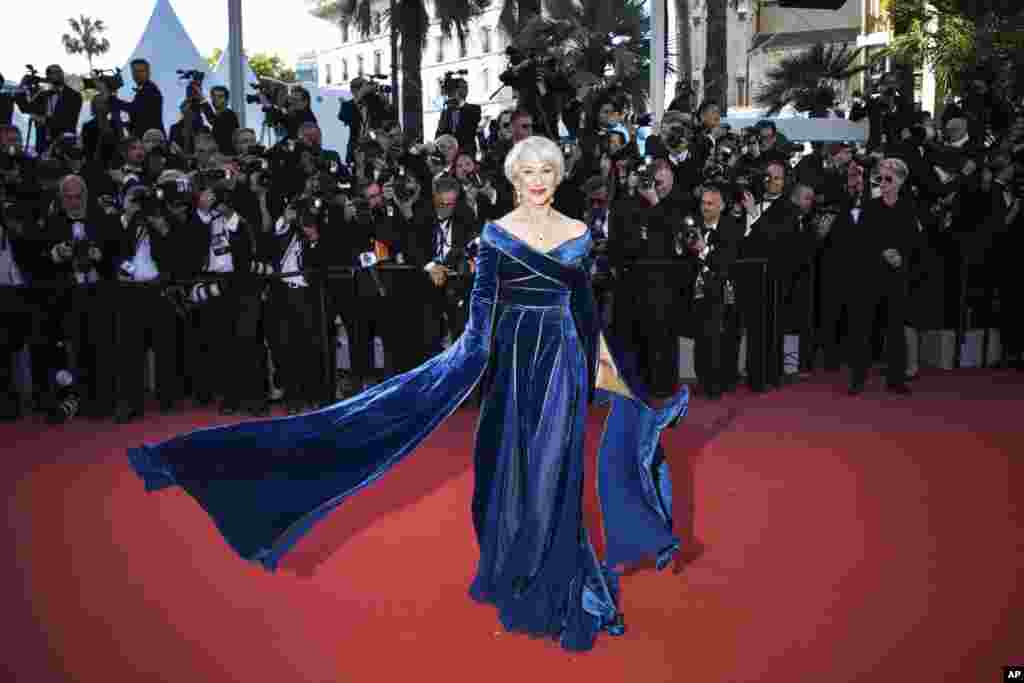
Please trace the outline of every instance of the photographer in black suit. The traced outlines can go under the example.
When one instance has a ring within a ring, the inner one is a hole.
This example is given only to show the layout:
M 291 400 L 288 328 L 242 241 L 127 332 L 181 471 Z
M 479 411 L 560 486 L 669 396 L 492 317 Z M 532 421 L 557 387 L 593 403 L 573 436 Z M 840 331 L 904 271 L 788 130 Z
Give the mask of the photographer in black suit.
M 23 88 L 29 88 L 29 94 L 20 94 L 15 98 L 19 107 L 25 114 L 30 115 L 37 126 L 37 138 L 36 151 L 41 154 L 49 147 L 50 143 L 66 133 L 77 134 L 78 122 L 82 106 L 82 98 L 80 94 L 66 85 L 63 70 L 59 65 L 49 65 L 46 70 L 46 88 L 38 87 L 32 76 L 26 76 L 22 83 Z
M 136 59 L 131 62 L 132 77 L 136 85 L 134 99 L 130 104 L 120 103 L 124 110 L 129 111 L 129 131 L 132 135 L 141 139 L 145 132 L 151 129 L 157 129 L 166 133 L 163 121 L 163 96 L 159 88 L 150 79 L 151 70 L 149 62 L 144 59 Z
M 461 153 L 468 154 L 474 161 L 477 156 L 477 148 L 476 135 L 481 119 L 481 106 L 467 103 L 469 88 L 467 82 L 460 78 L 446 78 L 443 88 L 446 98 L 446 104 L 441 114 L 438 127 L 435 135 L 435 139 L 447 134 L 453 135 L 457 139 Z
M 629 190 L 616 199 L 611 208 L 611 234 L 607 236 L 608 256 L 614 271 L 622 273 L 615 291 L 615 330 L 632 337 L 634 346 L 638 351 L 638 366 L 651 391 L 656 395 L 667 395 L 674 391 L 678 378 L 678 338 L 681 332 L 678 323 L 684 310 L 682 296 L 685 289 L 681 266 L 684 255 L 679 227 L 682 217 L 693 212 L 694 204 L 683 188 L 675 185 L 672 168 L 665 159 L 657 159 L 649 166 L 634 167 L 627 180 Z M 631 266 L 630 262 L 643 259 L 678 260 L 680 265 L 661 266 L 647 265 Z
M 723 190 L 715 185 L 704 188 L 701 200 L 701 220 L 685 237 L 693 269 L 692 292 L 693 309 L 694 367 L 700 383 L 707 397 L 714 400 L 720 398 L 722 392 L 736 385 L 739 335 L 735 316 L 726 316 L 726 309 L 732 299 L 730 271 L 737 258 L 745 226 L 730 215 L 723 212 L 724 204 Z
M 346 162 L 352 164 L 355 160 L 355 153 L 360 143 L 370 138 L 371 131 L 383 125 L 386 119 L 390 118 L 388 104 L 379 93 L 377 84 L 371 79 L 360 76 L 351 81 L 350 88 L 352 100 L 341 100 L 338 119 L 349 127 L 350 131 Z
M 236 153 L 233 143 L 233 135 L 240 125 L 237 114 L 228 107 L 230 92 L 226 87 L 218 85 L 211 88 L 209 101 L 203 100 L 201 107 L 201 112 L 217 143 L 221 154 L 231 156 Z
M 415 265 L 423 265 L 433 287 L 427 295 L 425 349 L 428 357 L 440 351 L 446 333 L 454 340 L 463 333 L 466 322 L 468 285 L 469 281 L 465 247 L 477 232 L 474 218 L 459 201 L 461 189 L 457 178 L 445 176 L 434 182 L 432 211 L 422 212 L 413 228 L 416 233 L 416 249 L 407 255 Z

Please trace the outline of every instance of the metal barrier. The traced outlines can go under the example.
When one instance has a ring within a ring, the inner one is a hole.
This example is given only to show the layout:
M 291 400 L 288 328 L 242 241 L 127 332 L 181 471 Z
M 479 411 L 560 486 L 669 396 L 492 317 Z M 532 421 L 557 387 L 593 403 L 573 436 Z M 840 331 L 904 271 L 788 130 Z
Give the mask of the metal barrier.
M 211 274 L 185 279 L 158 279 L 150 282 L 110 281 L 84 285 L 68 282 L 34 282 L 30 284 L 2 287 L 7 290 L 16 289 L 32 290 L 49 289 L 60 290 L 73 289 L 78 290 L 117 287 L 171 289 L 222 280 L 238 280 L 269 283 L 301 275 L 309 278 L 310 286 L 316 290 L 321 323 L 319 333 L 322 356 L 324 401 L 333 401 L 336 376 L 334 357 L 335 350 L 330 329 L 334 321 L 328 318 L 328 295 L 339 293 L 338 287 L 351 287 L 349 291 L 342 289 L 340 293 L 358 297 L 358 274 L 366 269 L 344 266 L 334 266 L 321 269 L 306 269 L 268 275 L 241 274 Z M 743 278 L 743 271 L 754 271 L 767 304 L 759 307 L 763 343 L 758 348 L 748 347 L 748 354 L 759 353 L 760 366 L 767 369 L 771 344 L 768 338 L 778 339 L 778 288 L 769 276 L 767 259 L 739 259 L 731 266 L 730 277 Z M 641 268 L 681 268 L 686 262 L 672 259 L 639 259 L 623 264 L 626 271 L 622 277 L 628 277 L 628 272 Z M 416 273 L 419 278 L 424 276 L 422 268 L 414 265 L 379 264 L 373 267 L 381 273 Z M 33 317 L 33 330 L 38 331 L 38 322 L 42 314 L 41 308 L 28 303 L 22 310 Z M 115 308 L 113 315 L 115 322 L 115 344 L 119 339 L 119 327 L 122 317 Z M 345 320 L 350 339 L 355 331 L 347 327 L 359 324 L 358 320 Z M 456 273 L 452 279 L 471 277 L 465 273 Z M 680 287 L 685 289 L 687 284 L 681 283 Z M 781 356 L 778 360 L 781 369 Z

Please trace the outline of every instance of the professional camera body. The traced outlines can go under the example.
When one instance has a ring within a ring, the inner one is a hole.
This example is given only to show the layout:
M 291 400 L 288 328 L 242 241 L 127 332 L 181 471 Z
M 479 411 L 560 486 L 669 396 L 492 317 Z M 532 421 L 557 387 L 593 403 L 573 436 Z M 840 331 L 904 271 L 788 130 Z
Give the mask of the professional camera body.
M 17 94 L 22 94 L 27 96 L 31 96 L 38 92 L 46 81 L 45 77 L 39 76 L 37 69 L 29 63 L 26 67 L 27 74 L 22 79 Z
M 374 80 L 370 80 L 369 83 L 373 85 L 373 92 L 389 96 L 393 92 L 393 88 L 389 83 L 383 82 L 379 84 L 375 81 L 390 81 L 390 77 L 386 74 L 370 74 L 369 78 Z
M 645 156 L 644 158 L 636 161 L 631 171 L 637 175 L 639 182 L 639 188 L 642 190 L 652 190 L 655 185 L 655 167 L 653 158 L 649 156 Z
M 202 87 L 205 77 L 205 73 L 198 70 L 176 70 L 179 80 L 187 81 L 186 90 L 186 99 L 193 110 L 197 110 L 202 100 Z
M 92 77 L 83 78 L 83 88 L 93 90 L 98 90 L 101 84 L 109 93 L 117 93 L 124 84 L 121 68 L 116 68 L 111 70 L 95 69 L 92 70 Z
M 457 88 L 460 83 L 462 77 L 467 77 L 469 73 L 467 69 L 460 69 L 458 70 L 445 72 L 441 81 L 441 93 L 449 101 L 455 99 L 457 95 Z

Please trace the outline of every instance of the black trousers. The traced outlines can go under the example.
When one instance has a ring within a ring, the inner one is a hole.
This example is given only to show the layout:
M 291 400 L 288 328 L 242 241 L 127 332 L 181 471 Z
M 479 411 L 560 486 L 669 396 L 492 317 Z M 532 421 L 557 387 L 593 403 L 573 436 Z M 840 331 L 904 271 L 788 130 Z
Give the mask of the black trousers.
M 117 292 L 117 309 L 116 340 L 119 360 L 118 373 L 118 402 L 140 411 L 143 409 L 145 396 L 144 376 L 145 370 L 144 362 L 148 336 L 151 341 L 156 361 L 156 390 L 159 401 L 169 403 L 179 400 L 184 392 L 178 365 L 177 332 L 177 316 L 173 306 L 161 293 L 160 287 L 151 286 L 123 285 Z
M 886 315 L 884 323 L 886 342 L 886 379 L 889 384 L 898 384 L 905 381 L 906 361 L 907 354 L 904 328 L 907 312 L 906 279 L 902 272 L 886 269 L 862 279 L 865 288 L 852 294 L 850 300 L 850 316 L 849 353 L 852 383 L 862 383 L 866 378 L 872 359 L 872 331 L 877 307 L 884 302 L 886 306 Z
M 694 368 L 701 386 L 708 392 L 718 392 L 729 386 L 736 384 L 738 376 L 739 316 L 734 306 L 725 304 L 720 296 L 708 294 L 694 303 L 691 334 L 695 341 L 694 356 Z
M 826 275 L 821 287 L 820 323 L 816 332 L 816 346 L 823 350 L 825 368 L 829 370 L 838 369 L 844 359 L 843 344 L 846 335 L 842 334 L 841 325 L 845 312 L 848 328 L 851 315 L 850 299 L 846 286 L 846 282 L 838 278 Z
M 15 418 L 20 412 L 19 400 L 13 368 L 14 354 L 23 348 L 31 330 L 31 309 L 25 296 L 26 290 L 22 288 L 10 287 L 0 287 L 0 319 L 4 320 L 0 327 L 0 418 Z
M 285 282 L 276 282 L 272 285 L 267 323 L 279 380 L 286 393 L 286 399 L 313 403 L 317 403 L 329 396 L 325 383 L 327 379 L 324 366 L 325 355 L 322 343 L 322 317 L 320 311 L 319 291 L 316 286 L 290 287 Z
M 737 304 L 742 323 L 747 332 L 747 353 L 746 366 L 749 386 L 756 391 L 762 391 L 768 386 L 779 386 L 782 372 L 782 340 L 777 321 L 777 284 L 773 279 L 763 277 L 761 270 L 755 267 L 734 269 L 737 293 Z
M 102 282 L 70 289 L 70 306 L 63 319 L 62 334 L 64 340 L 71 344 L 71 368 L 78 384 L 81 388 L 85 414 L 95 417 L 107 417 L 113 413 L 116 394 L 117 373 L 120 360 L 119 352 L 114 343 L 114 310 L 118 285 L 112 282 Z
M 243 402 L 260 402 L 264 400 L 265 375 L 264 348 L 259 333 L 262 304 L 259 291 L 247 283 L 235 285 L 230 283 L 223 295 L 207 300 L 197 311 L 196 326 L 193 330 L 193 350 L 191 362 L 192 385 L 197 398 L 210 398 L 221 394 L 226 405 L 236 407 Z
M 659 306 L 657 302 L 646 302 L 633 312 L 630 339 L 630 346 L 636 351 L 638 368 L 644 382 L 652 393 L 662 395 L 672 393 L 679 381 L 679 350 L 678 331 L 668 314 L 670 307 L 668 303 Z

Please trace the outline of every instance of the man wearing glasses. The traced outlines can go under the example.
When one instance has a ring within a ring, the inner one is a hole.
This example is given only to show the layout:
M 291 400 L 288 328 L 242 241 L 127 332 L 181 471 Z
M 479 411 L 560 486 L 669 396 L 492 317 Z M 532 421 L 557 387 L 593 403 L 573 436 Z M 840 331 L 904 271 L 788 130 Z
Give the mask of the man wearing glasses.
M 904 329 L 906 318 L 906 292 L 909 267 L 919 242 L 918 221 L 913 202 L 907 197 L 901 196 L 900 191 L 909 173 L 907 165 L 900 159 L 887 158 L 880 161 L 881 196 L 867 203 L 860 221 L 861 227 L 859 238 L 850 242 L 849 261 L 852 273 L 858 274 L 851 303 L 849 339 L 851 375 L 849 389 L 850 395 L 857 395 L 863 392 L 871 359 L 871 333 L 875 310 L 881 301 L 886 301 L 886 379 L 888 392 L 898 394 L 909 394 L 905 376 L 907 353 Z

